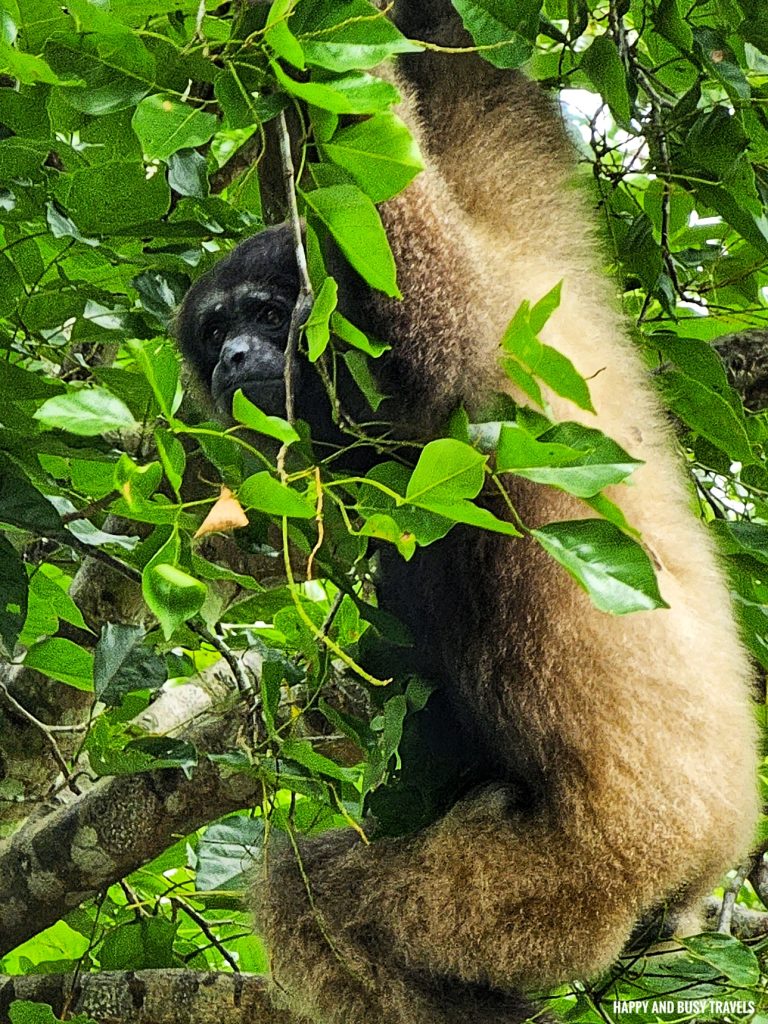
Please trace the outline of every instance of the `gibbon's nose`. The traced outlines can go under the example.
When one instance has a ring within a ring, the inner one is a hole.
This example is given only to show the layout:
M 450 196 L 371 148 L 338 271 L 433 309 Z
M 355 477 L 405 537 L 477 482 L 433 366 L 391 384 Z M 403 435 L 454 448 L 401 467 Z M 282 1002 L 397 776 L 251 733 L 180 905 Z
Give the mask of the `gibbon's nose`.
M 284 353 L 270 343 L 248 334 L 240 334 L 226 341 L 221 351 L 217 371 L 218 376 L 227 381 L 242 380 L 264 380 L 280 377 L 284 369 Z

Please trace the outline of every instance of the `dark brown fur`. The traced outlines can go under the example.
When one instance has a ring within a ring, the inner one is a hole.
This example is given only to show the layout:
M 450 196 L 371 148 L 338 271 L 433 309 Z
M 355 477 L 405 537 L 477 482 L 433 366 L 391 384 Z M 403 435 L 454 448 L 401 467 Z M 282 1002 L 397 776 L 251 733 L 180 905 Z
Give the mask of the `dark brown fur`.
M 671 609 L 616 618 L 596 612 L 576 585 L 532 543 L 460 529 L 388 575 L 381 603 L 410 623 L 421 644 L 421 659 L 443 686 L 466 737 L 490 767 L 491 781 L 456 804 L 442 820 L 413 836 L 363 845 L 354 834 L 332 834 L 300 846 L 309 892 L 291 850 L 271 850 L 257 887 L 258 917 L 271 946 L 275 995 L 313 1024 L 514 1024 L 532 1012 L 517 993 L 602 971 L 617 957 L 638 919 L 668 899 L 693 906 L 748 845 L 757 811 L 754 732 L 748 705 L 748 667 L 736 634 L 727 591 L 703 528 L 693 517 L 669 432 L 602 277 L 581 195 L 569 185 L 570 159 L 560 120 L 534 86 L 515 74 L 498 72 L 477 58 L 426 54 L 409 58 L 401 113 L 421 141 L 428 170 L 381 210 L 399 268 L 402 303 L 370 295 L 366 314 L 377 335 L 390 342 L 404 401 L 420 431 L 436 423 L 459 398 L 472 408 L 492 388 L 510 388 L 497 369 L 497 343 L 521 299 L 536 300 L 562 278 L 564 302 L 545 330 L 545 340 L 566 353 L 591 382 L 596 418 L 550 394 L 554 415 L 598 426 L 646 462 L 632 487 L 614 488 L 611 496 L 640 530 L 659 567 L 660 588 Z M 587 516 L 588 508 L 557 492 L 515 481 L 510 495 L 527 525 Z M 425 35 L 435 6 L 412 6 L 406 28 Z

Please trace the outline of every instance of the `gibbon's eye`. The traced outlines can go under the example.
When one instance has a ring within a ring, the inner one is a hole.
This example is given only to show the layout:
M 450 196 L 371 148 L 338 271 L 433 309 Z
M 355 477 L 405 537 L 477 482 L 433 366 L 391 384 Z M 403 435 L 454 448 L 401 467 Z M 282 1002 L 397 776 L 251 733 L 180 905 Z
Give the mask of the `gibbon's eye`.
M 282 306 L 275 303 L 266 303 L 260 309 L 258 315 L 259 320 L 269 326 L 275 328 L 281 327 L 287 322 L 289 315 L 288 311 Z
M 227 326 L 223 321 L 215 321 L 206 327 L 206 334 L 209 340 L 218 346 L 221 346 L 226 336 Z

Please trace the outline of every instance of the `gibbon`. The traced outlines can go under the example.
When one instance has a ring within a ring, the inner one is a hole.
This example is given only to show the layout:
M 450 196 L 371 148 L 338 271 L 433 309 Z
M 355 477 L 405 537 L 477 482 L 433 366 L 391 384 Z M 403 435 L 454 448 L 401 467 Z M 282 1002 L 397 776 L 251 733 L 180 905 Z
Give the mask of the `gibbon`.
M 257 881 L 257 917 L 271 947 L 274 993 L 300 1020 L 323 1024 L 516 1024 L 535 1011 L 521 993 L 600 973 L 618 957 L 637 923 L 665 904 L 673 906 L 679 930 L 697 930 L 696 903 L 748 849 L 758 811 L 755 731 L 749 704 L 750 668 L 739 641 L 726 585 L 706 530 L 696 518 L 671 432 L 629 338 L 611 286 L 598 269 L 601 259 L 583 197 L 572 183 L 572 155 L 560 118 L 542 92 L 520 74 L 496 69 L 476 55 L 424 52 L 380 72 L 395 81 L 403 95 L 399 111 L 420 144 L 426 168 L 404 192 L 379 208 L 397 263 L 401 302 L 364 288 L 348 270 L 343 299 L 353 320 L 393 347 L 373 368 L 385 382 L 386 415 L 403 437 L 430 438 L 459 403 L 476 411 L 491 392 L 516 392 L 499 367 L 499 340 L 522 299 L 537 300 L 562 280 L 562 303 L 541 332 L 544 341 L 566 355 L 589 383 L 596 416 L 548 393 L 554 416 L 598 427 L 642 461 L 631 485 L 610 488 L 609 496 L 641 534 L 669 608 L 616 617 L 598 611 L 565 572 L 533 542 L 460 527 L 407 562 L 387 554 L 379 601 L 411 628 L 420 670 L 439 685 L 455 759 L 474 768 L 473 785 L 439 820 L 414 834 L 363 843 L 350 831 L 300 842 L 300 867 L 293 850 L 269 854 L 269 879 Z M 179 317 L 179 345 L 223 408 L 237 385 L 268 412 L 282 411 L 283 347 L 299 283 L 288 229 L 279 226 L 244 243 L 192 287 Z M 523 521 L 530 527 L 591 515 L 577 498 L 512 477 L 508 492 Z M 395 16 L 406 33 L 440 42 L 463 42 L 447 3 L 399 3 Z M 298 383 L 297 412 L 328 440 L 336 428 L 308 365 Z

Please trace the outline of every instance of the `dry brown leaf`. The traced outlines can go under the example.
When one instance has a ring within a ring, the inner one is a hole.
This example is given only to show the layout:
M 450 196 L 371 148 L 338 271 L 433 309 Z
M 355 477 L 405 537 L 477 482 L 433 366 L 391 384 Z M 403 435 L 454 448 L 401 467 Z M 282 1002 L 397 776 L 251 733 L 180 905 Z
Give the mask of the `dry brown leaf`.
M 249 521 L 241 505 L 228 487 L 222 486 L 220 496 L 195 534 L 196 539 L 214 533 L 231 531 L 248 525 Z

